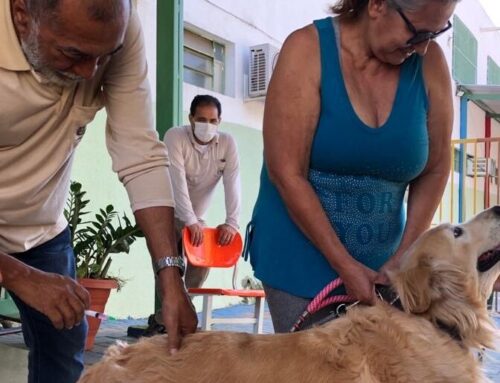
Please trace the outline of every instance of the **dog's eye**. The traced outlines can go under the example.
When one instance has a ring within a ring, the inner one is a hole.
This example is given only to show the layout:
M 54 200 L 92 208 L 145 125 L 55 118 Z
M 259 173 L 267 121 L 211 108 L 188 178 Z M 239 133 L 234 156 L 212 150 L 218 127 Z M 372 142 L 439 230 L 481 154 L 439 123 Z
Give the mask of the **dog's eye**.
M 456 238 L 460 237 L 463 233 L 463 229 L 459 227 L 455 227 L 454 230 L 454 237 Z

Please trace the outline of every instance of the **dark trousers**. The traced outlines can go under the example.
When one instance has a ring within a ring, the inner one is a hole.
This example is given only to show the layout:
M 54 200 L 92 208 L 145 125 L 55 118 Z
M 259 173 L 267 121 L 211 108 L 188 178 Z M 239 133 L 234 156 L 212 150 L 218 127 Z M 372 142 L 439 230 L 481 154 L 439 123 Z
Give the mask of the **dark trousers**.
M 20 312 L 24 340 L 29 349 L 28 364 L 29 370 L 28 383 L 72 383 L 77 381 L 83 369 L 83 353 L 87 330 L 86 320 L 71 329 L 57 330 L 46 316 L 27 305 L 14 294 L 10 292 Z M 75 260 L 73 250 L 71 246 L 69 229 L 65 229 L 63 232 L 48 242 L 22 253 L 13 254 L 14 257 L 34 268 L 75 278 Z
M 307 307 L 312 300 L 295 296 L 281 290 L 275 289 L 265 284 L 263 286 L 265 291 L 266 297 L 275 333 L 287 333 Z

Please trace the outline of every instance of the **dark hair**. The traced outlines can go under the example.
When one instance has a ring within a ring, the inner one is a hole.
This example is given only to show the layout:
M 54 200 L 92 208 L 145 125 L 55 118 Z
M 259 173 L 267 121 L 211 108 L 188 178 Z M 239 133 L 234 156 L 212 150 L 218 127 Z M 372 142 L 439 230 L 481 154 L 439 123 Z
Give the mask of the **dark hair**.
M 57 7 L 58 7 L 60 0 L 26 0 L 26 7 L 28 11 L 34 18 L 38 20 L 42 15 L 47 15 L 55 13 Z
M 221 109 L 221 105 L 220 101 L 216 98 L 212 96 L 208 95 L 198 95 L 196 96 L 195 96 L 191 103 L 190 110 L 190 116 L 194 116 L 196 112 L 196 108 L 200 106 L 210 105 L 216 107 L 218 111 L 218 117 L 220 118 L 222 110 Z
M 338 15 L 339 18 L 344 19 L 349 19 L 353 20 L 357 18 L 368 5 L 369 0 L 338 0 L 336 4 L 330 7 L 331 12 Z M 390 7 L 395 8 L 400 8 L 404 10 L 416 10 L 430 1 L 431 0 L 386 0 Z M 458 2 L 461 0 L 439 0 L 443 3 L 447 3 Z
M 340 0 L 330 8 L 331 12 L 338 15 L 339 18 L 344 19 L 356 19 L 362 12 L 368 4 L 368 0 Z
M 124 0 L 79 0 L 86 2 L 88 15 L 92 20 L 100 22 L 108 22 L 112 21 L 123 13 L 124 6 L 126 6 Z M 43 16 L 57 17 L 57 13 L 61 2 L 61 0 L 26 0 L 26 5 L 28 10 L 33 17 L 38 20 Z M 129 10 L 133 9 L 132 8 L 131 0 L 128 1 Z

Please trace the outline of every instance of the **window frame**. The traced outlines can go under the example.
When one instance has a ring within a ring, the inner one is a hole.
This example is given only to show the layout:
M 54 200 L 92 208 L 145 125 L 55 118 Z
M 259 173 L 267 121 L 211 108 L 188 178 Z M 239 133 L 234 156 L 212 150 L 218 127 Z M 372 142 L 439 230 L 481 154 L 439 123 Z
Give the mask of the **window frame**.
M 186 53 L 201 57 L 210 61 L 210 63 L 212 74 L 187 65 L 185 59 L 183 63 L 183 81 L 194 86 L 200 87 L 200 84 L 194 84 L 186 80 L 185 75 L 185 71 L 191 71 L 207 78 L 212 86 L 209 87 L 201 86 L 205 89 L 223 94 L 227 94 L 226 77 L 227 49 L 227 44 L 214 38 L 208 37 L 204 34 L 185 26 L 184 31 L 183 54 L 185 58 Z M 210 44 L 211 55 L 206 52 L 196 48 L 194 44 L 187 43 L 186 32 L 194 36 L 194 38 L 199 39 L 202 43 L 206 43 Z M 218 48 L 222 48 L 223 55 L 222 60 L 217 58 L 218 54 L 216 52 Z M 221 81 L 217 81 L 219 78 Z

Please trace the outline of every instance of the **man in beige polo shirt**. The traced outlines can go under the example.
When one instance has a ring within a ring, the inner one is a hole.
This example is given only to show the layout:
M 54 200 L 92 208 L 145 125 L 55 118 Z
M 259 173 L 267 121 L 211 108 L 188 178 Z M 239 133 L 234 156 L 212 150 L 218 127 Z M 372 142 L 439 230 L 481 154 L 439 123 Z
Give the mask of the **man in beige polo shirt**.
M 63 210 L 68 191 L 73 154 L 85 132 L 85 126 L 92 121 L 97 111 L 105 106 L 107 112 L 106 143 L 113 162 L 113 169 L 127 190 L 137 222 L 144 232 L 164 296 L 162 313 L 169 332 L 169 348 L 172 353 L 179 347 L 181 335 L 195 331 L 197 323 L 196 315 L 184 288 L 181 277 L 182 261 L 177 255 L 174 239 L 173 197 L 168 170 L 167 154 L 154 129 L 143 38 L 137 15 L 127 0 L 0 0 L 0 266 L 3 278 L 2 285 L 11 292 L 21 314 L 24 338 L 29 348 L 29 382 L 69 383 L 77 380 L 83 367 L 82 355 L 86 332 L 84 311 L 88 304 L 88 293 L 74 281 L 74 259 Z

